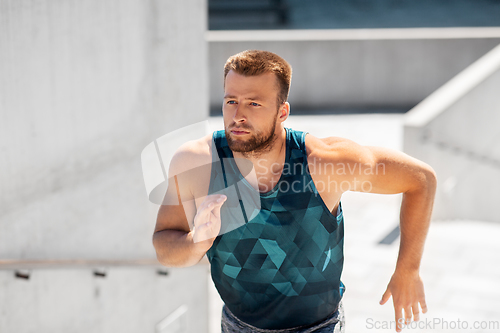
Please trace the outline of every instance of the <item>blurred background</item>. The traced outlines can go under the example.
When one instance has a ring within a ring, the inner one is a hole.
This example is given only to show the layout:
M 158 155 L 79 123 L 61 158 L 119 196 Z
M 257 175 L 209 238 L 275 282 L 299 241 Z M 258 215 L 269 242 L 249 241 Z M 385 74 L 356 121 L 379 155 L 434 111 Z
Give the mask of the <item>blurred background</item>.
M 442 27 L 480 27 L 499 26 L 499 15 L 498 0 L 422 0 L 418 1 L 402 0 L 302 0 L 208 0 L 209 6 L 209 30 L 288 29 L 324 29 L 397 28 Z
M 141 169 L 141 150 L 164 133 L 207 119 L 213 130 L 221 129 L 222 67 L 228 56 L 246 49 L 267 49 L 287 59 L 295 70 L 290 94 L 291 114 L 286 126 L 321 137 L 343 136 L 365 145 L 376 145 L 401 150 L 430 164 L 436 170 L 439 182 L 432 221 L 420 271 L 425 284 L 429 312 L 420 318 L 425 325 L 407 328 L 421 333 L 461 330 L 465 332 L 496 332 L 500 330 L 500 219 L 497 212 L 500 191 L 500 0 L 411 1 L 407 0 L 254 0 L 250 1 L 196 0 L 82 0 L 66 1 L 36 0 L 0 1 L 0 332 L 220 332 L 220 301 L 209 278 L 209 265 L 204 261 L 190 268 L 166 268 L 158 265 L 151 241 L 158 206 L 148 201 Z M 345 219 L 344 302 L 348 332 L 394 331 L 382 328 L 394 318 L 391 302 L 381 307 L 379 301 L 394 270 L 399 243 L 398 215 L 401 196 L 346 193 L 342 199 Z

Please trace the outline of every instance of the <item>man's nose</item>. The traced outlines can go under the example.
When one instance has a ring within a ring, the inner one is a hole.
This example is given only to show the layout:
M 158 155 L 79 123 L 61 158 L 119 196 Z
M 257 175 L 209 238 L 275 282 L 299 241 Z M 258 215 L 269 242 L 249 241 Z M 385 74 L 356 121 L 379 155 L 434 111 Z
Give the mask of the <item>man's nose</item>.
M 235 109 L 233 117 L 233 121 L 236 123 L 240 123 L 245 121 L 246 119 L 246 118 L 242 109 L 239 104 Z

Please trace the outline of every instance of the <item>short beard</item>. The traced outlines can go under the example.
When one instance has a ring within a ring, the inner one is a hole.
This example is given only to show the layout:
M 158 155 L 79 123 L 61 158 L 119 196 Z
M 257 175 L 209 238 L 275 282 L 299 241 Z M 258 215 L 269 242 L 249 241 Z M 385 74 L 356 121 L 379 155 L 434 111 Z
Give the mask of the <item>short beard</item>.
M 244 157 L 245 156 L 252 155 L 256 156 L 271 150 L 272 147 L 277 138 L 276 133 L 276 128 L 277 118 L 275 118 L 268 136 L 265 136 L 265 133 L 260 132 L 253 136 L 247 141 L 234 140 L 231 138 L 231 134 L 229 130 L 225 128 L 225 133 L 229 148 L 234 152 L 242 153 Z M 242 127 L 244 129 L 246 128 Z

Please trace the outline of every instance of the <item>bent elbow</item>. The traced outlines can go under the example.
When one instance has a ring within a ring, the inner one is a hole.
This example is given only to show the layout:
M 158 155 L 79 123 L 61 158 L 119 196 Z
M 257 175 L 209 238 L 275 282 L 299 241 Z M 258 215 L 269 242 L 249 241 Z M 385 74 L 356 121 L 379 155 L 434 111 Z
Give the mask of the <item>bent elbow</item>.
M 428 189 L 433 191 L 434 192 L 435 192 L 437 185 L 437 175 L 435 171 L 432 167 L 428 166 L 427 170 L 425 172 L 425 178 L 427 186 Z

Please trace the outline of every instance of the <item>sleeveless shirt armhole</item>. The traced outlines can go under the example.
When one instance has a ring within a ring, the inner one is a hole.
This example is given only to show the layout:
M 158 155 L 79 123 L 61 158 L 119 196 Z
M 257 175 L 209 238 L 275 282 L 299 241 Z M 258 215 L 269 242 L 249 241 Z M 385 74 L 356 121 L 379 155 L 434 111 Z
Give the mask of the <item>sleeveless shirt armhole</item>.
M 301 140 L 300 145 L 301 145 L 301 149 L 306 153 L 306 160 L 307 158 L 307 152 L 305 142 L 305 138 L 308 133 L 309 132 L 302 132 Z
M 326 205 L 322 199 L 320 199 L 323 205 L 337 221 L 337 224 L 341 218 L 342 219 L 343 215 L 343 211 L 341 207 L 341 201 L 339 201 L 339 205 L 338 205 L 336 213 L 334 214 L 330 211 L 328 209 Z M 299 144 L 301 148 L 305 153 L 305 162 L 308 168 L 308 163 L 307 156 L 308 158 L 307 151 L 305 142 L 305 138 L 307 134 L 309 134 L 310 133 L 304 131 L 301 136 L 301 140 L 300 140 Z M 316 194 L 318 192 L 315 184 L 313 182 L 313 188 Z M 312 182 L 312 177 L 311 180 Z

